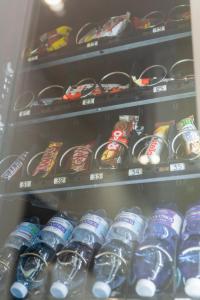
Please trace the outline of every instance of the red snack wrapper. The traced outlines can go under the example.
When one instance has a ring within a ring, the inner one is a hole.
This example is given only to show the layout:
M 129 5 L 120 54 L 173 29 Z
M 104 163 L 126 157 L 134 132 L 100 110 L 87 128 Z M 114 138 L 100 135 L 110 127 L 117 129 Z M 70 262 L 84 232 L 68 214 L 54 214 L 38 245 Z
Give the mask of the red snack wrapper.
M 136 129 L 138 124 L 139 118 L 138 116 L 120 116 L 119 120 L 116 124 L 112 132 L 112 134 L 109 140 L 110 143 L 107 146 L 101 157 L 101 162 L 103 166 L 112 167 L 110 168 L 115 168 L 120 164 L 121 164 L 123 156 L 125 151 L 125 147 L 128 147 L 129 139 L 131 135 L 132 131 Z
M 36 168 L 32 175 L 33 176 L 35 176 L 41 173 L 43 178 L 49 175 L 54 166 L 59 152 L 63 144 L 62 142 L 50 142 L 49 145 L 45 151 L 38 166 Z
M 74 172 L 79 172 L 88 171 L 90 168 L 91 159 L 91 155 L 93 151 L 94 146 L 94 142 L 92 142 L 86 145 L 81 145 L 74 148 L 73 151 L 70 152 L 70 155 L 67 161 L 67 166 L 66 164 L 67 170 Z

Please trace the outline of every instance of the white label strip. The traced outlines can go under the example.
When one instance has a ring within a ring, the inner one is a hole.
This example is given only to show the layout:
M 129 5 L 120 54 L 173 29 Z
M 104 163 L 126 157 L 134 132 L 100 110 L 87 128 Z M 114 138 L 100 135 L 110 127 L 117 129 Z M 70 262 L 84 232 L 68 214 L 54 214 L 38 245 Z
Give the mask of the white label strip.
M 95 181 L 104 179 L 103 178 L 103 173 L 93 173 L 95 174 L 90 174 L 90 181 Z
M 88 99 L 84 99 L 82 102 L 82 104 L 83 106 L 88 105 L 93 105 L 95 102 L 95 98 L 90 98 Z
M 31 111 L 29 110 L 23 110 L 25 111 L 20 111 L 19 113 L 19 117 L 30 116 L 31 115 Z
M 67 183 L 66 182 L 66 177 L 57 177 L 55 178 L 54 179 L 54 185 L 59 185 Z
M 167 90 L 167 85 L 163 85 L 161 86 L 157 86 L 153 88 L 153 93 L 155 93 L 166 92 Z
M 152 32 L 153 30 L 153 33 L 157 33 L 162 32 L 166 30 L 165 26 L 161 26 L 153 28 Z
M 141 168 L 136 168 L 134 169 L 129 169 L 128 174 L 128 176 L 131 176 L 129 177 L 134 176 L 139 176 L 143 174 L 143 169 Z
M 87 43 L 86 47 L 87 45 L 87 48 L 96 47 L 98 46 L 98 41 L 94 41 L 94 42 Z
M 30 188 L 32 184 L 32 182 L 30 181 L 23 181 L 21 182 L 20 182 L 19 186 L 21 189 L 24 188 Z
M 170 164 L 170 171 L 173 172 L 179 171 L 183 171 L 187 168 L 186 167 L 184 163 L 176 163 L 174 164 Z

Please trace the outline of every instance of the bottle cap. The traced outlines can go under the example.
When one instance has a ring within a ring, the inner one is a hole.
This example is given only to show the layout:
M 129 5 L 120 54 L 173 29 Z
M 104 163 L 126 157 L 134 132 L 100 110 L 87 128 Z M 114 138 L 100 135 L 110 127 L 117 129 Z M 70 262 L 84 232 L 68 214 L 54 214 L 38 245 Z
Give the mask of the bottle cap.
M 111 293 L 111 288 L 107 283 L 98 281 L 99 282 L 96 282 L 93 286 L 93 290 L 92 288 L 93 295 L 97 298 L 103 298 L 101 299 L 109 298 Z
M 200 279 L 198 278 L 191 278 L 187 280 L 186 279 L 185 288 L 185 292 L 189 297 L 194 298 L 200 298 Z
M 155 284 L 151 281 L 147 279 L 141 279 L 137 282 L 136 287 L 136 292 L 139 296 L 144 297 L 152 297 L 154 296 L 156 292 L 156 288 Z
M 62 283 L 58 281 L 56 282 L 54 282 L 51 287 L 50 290 L 51 295 L 55 298 L 59 299 L 63 299 L 67 296 L 68 292 L 68 287 Z
M 22 299 L 26 297 L 28 293 L 28 289 L 23 284 L 19 282 L 14 282 L 10 289 L 11 294 L 16 298 L 21 299 Z

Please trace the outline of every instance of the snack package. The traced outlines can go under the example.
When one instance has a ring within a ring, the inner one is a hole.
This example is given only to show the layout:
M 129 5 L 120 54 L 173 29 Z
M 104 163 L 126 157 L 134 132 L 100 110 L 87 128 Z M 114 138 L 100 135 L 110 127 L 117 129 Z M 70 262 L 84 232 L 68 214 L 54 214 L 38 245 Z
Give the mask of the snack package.
M 23 166 L 24 162 L 26 159 L 29 153 L 30 152 L 25 152 L 23 153 L 17 157 L 15 161 L 11 164 L 9 168 L 3 172 L 4 173 L 0 176 L 1 178 L 2 179 L 8 181 L 12 179 L 16 174 Z
M 139 158 L 139 162 L 143 165 L 151 164 L 156 165 L 160 163 L 161 157 L 162 152 L 165 145 L 164 139 L 165 140 L 167 140 L 167 138 L 170 127 L 174 122 L 175 121 L 169 121 L 171 122 L 160 123 L 156 123 L 155 126 L 155 130 L 153 134 L 156 137 L 152 137 L 148 147 L 145 152 L 145 154 L 141 155 Z
M 132 132 L 137 128 L 139 120 L 139 116 L 124 115 L 119 117 L 119 120 L 116 124 L 112 132 L 112 134 L 109 140 L 110 143 L 106 146 L 106 148 L 101 157 L 101 162 L 102 166 L 106 167 L 115 168 L 120 164 L 122 163 L 123 156 L 125 151 L 125 147 L 128 147 L 129 140 Z
M 185 149 L 186 155 L 192 157 L 199 156 L 200 154 L 200 135 L 194 123 L 194 116 L 192 115 L 188 117 L 181 120 L 177 123 L 177 129 L 179 133 L 183 132 L 182 137 L 183 140 L 185 145 Z
M 132 22 L 133 24 L 135 29 L 140 30 L 146 30 L 152 28 L 153 24 L 154 26 L 153 20 L 152 20 L 149 18 L 144 18 L 134 17 L 132 18 Z
M 76 86 L 69 86 L 63 97 L 63 100 L 68 101 L 74 101 L 79 100 L 82 98 L 90 96 L 92 97 L 92 96 L 94 97 L 102 94 L 102 90 L 100 88 L 97 84 L 95 85 L 91 83 L 86 83 L 88 84 L 84 84 Z
M 54 166 L 55 165 L 58 154 L 63 144 L 62 142 L 50 142 L 49 145 L 45 151 L 38 166 L 37 166 L 32 175 L 33 176 L 37 176 L 35 175 L 41 174 L 43 178 L 44 178 L 49 175 Z
M 93 142 L 90 143 L 86 145 L 82 145 L 75 147 L 69 154 L 69 158 L 68 156 L 66 167 L 67 171 L 78 172 L 88 171 L 90 168 L 91 161 L 91 157 L 95 143 Z
M 27 56 L 28 60 L 29 59 L 33 56 L 41 56 L 46 54 L 47 53 L 53 52 L 64 47 L 68 45 L 68 42 L 70 33 L 72 30 L 70 27 L 66 26 L 61 26 L 49 32 L 45 33 L 40 36 L 39 43 L 38 47 L 35 49 L 29 49 Z
M 128 12 L 124 15 L 113 17 L 112 17 L 106 22 L 101 26 L 93 28 L 88 32 L 81 38 L 78 40 L 78 44 L 82 44 L 91 42 L 91 41 L 107 37 L 114 37 L 118 35 L 122 32 L 124 31 L 127 26 L 130 19 L 130 13 Z

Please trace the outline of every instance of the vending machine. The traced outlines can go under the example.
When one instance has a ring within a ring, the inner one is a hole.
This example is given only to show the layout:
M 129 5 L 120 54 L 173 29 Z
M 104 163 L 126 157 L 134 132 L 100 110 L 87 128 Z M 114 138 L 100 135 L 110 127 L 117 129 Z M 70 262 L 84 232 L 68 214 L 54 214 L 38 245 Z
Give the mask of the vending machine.
M 199 194 L 200 178 L 199 85 L 200 77 L 198 28 L 200 5 L 197 0 L 108 0 L 25 0 L 13 1 L 2 0 L 0 4 L 1 27 L 0 84 L 0 300 L 19 299 L 36 300 L 71 299 L 93 300 L 98 299 L 167 299 L 200 299 L 200 198 Z

